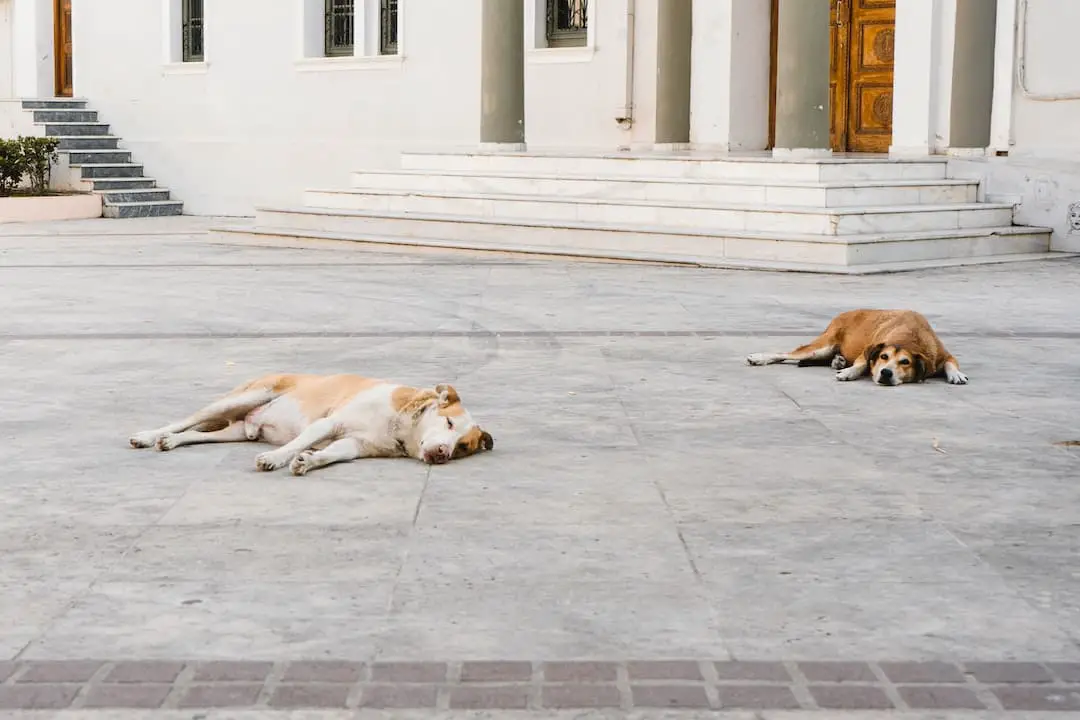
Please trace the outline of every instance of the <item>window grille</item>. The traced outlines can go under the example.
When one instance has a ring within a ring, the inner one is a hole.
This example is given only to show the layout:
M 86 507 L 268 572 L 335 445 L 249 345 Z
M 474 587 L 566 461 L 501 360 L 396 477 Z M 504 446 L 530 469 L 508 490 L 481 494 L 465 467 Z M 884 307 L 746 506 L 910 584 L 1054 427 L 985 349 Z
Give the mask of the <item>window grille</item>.
M 204 58 L 204 0 L 183 0 L 182 7 L 182 58 L 184 62 L 202 62 Z
M 387 55 L 398 54 L 398 25 L 399 21 L 398 0 L 381 0 L 380 5 L 380 54 Z
M 548 46 L 553 48 L 582 46 L 586 45 L 587 37 L 587 10 L 588 0 L 546 0 L 547 30 L 547 38 Z
M 330 57 L 345 56 L 350 56 L 354 54 L 355 33 L 355 17 L 354 0 L 326 0 L 325 13 L 325 55 Z

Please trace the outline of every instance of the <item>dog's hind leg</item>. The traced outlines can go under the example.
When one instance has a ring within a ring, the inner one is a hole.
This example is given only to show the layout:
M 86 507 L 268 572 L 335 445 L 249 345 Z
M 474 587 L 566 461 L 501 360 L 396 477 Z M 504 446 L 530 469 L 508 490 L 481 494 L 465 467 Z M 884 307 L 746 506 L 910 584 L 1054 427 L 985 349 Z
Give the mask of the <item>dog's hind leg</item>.
M 198 427 L 215 430 L 223 428 L 233 421 L 241 419 L 249 412 L 275 398 L 279 394 L 271 389 L 261 388 L 227 396 L 216 401 L 184 419 L 156 429 L 137 433 L 128 440 L 133 448 L 146 448 L 155 446 L 159 438 Z
M 175 434 L 167 434 L 160 437 L 156 442 L 155 446 L 158 451 L 168 451 L 186 445 L 209 443 L 243 442 L 248 440 L 243 421 L 235 421 L 228 424 L 225 428 L 211 431 L 200 431 L 198 427 Z
M 747 364 L 757 366 L 781 363 L 788 361 L 796 362 L 800 365 L 808 365 L 830 360 L 835 356 L 839 348 L 839 344 L 830 336 L 822 335 L 810 343 L 799 347 L 789 353 L 756 353 L 749 355 L 746 359 Z

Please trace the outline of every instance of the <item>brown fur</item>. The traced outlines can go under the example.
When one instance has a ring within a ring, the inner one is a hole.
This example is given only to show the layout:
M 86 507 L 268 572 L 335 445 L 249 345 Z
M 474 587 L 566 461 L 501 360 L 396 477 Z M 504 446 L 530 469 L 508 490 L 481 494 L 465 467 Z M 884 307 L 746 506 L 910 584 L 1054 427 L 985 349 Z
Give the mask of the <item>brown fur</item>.
M 947 362 L 960 369 L 955 358 L 946 348 L 923 315 L 912 310 L 885 310 L 859 309 L 842 313 L 834 318 L 823 333 L 812 341 L 782 356 L 776 356 L 767 362 L 797 361 L 802 366 L 834 360 L 834 367 L 843 368 L 864 360 L 871 376 L 879 366 L 893 360 L 897 361 L 896 377 L 903 383 L 920 382 L 927 378 L 943 374 Z

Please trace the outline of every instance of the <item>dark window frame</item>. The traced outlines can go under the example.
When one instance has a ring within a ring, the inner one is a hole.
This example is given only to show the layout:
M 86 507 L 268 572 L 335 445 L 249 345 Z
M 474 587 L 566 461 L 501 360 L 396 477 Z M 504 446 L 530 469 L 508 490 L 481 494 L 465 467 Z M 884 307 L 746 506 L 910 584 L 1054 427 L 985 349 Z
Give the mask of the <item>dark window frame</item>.
M 379 11 L 379 24 L 380 30 L 379 53 L 383 55 L 398 55 L 399 21 L 399 0 L 380 0 Z
M 324 54 L 328 57 L 347 57 L 355 54 L 356 0 L 325 0 L 324 11 L 325 30 L 324 35 Z
M 182 46 L 182 62 L 204 62 L 205 58 L 204 25 L 204 0 L 182 0 L 181 32 Z
M 546 0 L 546 35 L 548 48 L 581 47 L 587 45 L 588 27 L 588 0 Z M 580 13 L 574 13 L 574 6 L 580 5 Z

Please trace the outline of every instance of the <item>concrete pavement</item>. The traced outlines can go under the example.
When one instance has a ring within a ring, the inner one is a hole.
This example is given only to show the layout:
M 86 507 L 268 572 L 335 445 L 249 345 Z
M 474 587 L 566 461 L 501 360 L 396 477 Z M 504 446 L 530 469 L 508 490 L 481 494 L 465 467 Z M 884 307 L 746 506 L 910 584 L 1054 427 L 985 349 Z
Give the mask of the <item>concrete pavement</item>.
M 434 712 L 490 708 L 546 718 L 594 707 L 698 717 L 696 708 L 730 709 L 731 717 L 872 717 L 863 711 L 936 718 L 978 707 L 982 717 L 1038 717 L 1020 711 L 1080 712 L 1080 448 L 1054 444 L 1080 438 L 1080 261 L 1070 260 L 851 278 L 455 254 L 378 251 L 328 243 L 300 247 L 211 244 L 202 232 L 211 220 L 171 218 L 0 227 L 0 432 L 9 462 L 0 490 L 0 662 L 0 707 L 92 707 L 97 697 L 133 697 L 182 712 L 197 692 L 226 694 L 240 707 L 368 706 L 379 696 Z M 163 454 L 129 449 L 127 435 L 186 414 L 247 377 L 279 370 L 363 373 L 418 384 L 451 382 L 497 442 L 494 452 L 432 469 L 410 461 L 364 461 L 322 469 L 303 479 L 254 471 L 255 444 L 198 446 Z M 972 380 L 961 388 L 938 381 L 898 388 L 836 382 L 827 368 L 747 367 L 748 352 L 789 349 L 818 333 L 836 312 L 858 306 L 909 307 L 925 312 Z M 256 673 L 245 680 L 199 679 L 211 660 Z M 134 668 L 136 689 L 118 690 L 117 668 Z M 401 679 L 417 663 L 435 663 L 432 678 Z M 598 662 L 587 678 L 553 662 Z M 469 667 L 499 668 L 492 677 L 468 680 Z

